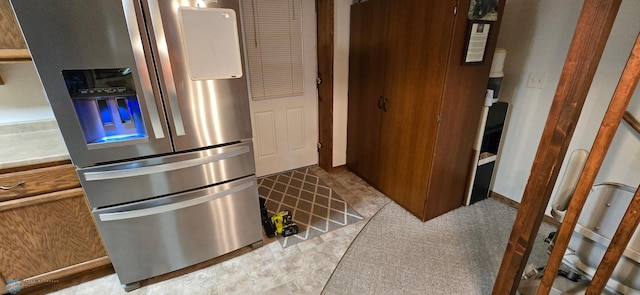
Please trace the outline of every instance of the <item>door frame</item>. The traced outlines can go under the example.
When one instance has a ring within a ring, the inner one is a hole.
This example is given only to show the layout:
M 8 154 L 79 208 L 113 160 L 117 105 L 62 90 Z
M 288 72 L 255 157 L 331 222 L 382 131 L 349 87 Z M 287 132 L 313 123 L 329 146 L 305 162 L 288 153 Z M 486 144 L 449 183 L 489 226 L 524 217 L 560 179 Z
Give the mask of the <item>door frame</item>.
M 319 84 L 317 85 L 318 89 L 318 161 L 320 167 L 329 172 L 334 171 L 333 162 L 333 79 L 334 70 L 333 68 L 334 52 L 334 27 L 335 9 L 334 0 L 316 0 L 317 41 L 317 61 Z

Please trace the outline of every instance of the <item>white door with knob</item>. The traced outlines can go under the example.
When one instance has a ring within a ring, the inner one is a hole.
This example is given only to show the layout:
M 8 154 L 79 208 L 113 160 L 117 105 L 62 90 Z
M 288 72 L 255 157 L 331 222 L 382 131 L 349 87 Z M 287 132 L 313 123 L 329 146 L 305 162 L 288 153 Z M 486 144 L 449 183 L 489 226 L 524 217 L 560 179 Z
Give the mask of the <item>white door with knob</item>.
M 318 163 L 317 145 L 318 141 L 318 115 L 316 79 L 317 73 L 316 42 L 316 24 L 315 1 L 297 0 L 289 1 L 267 0 L 243 0 L 243 14 L 249 70 L 250 90 L 251 100 L 250 104 L 257 175 L 262 176 Z

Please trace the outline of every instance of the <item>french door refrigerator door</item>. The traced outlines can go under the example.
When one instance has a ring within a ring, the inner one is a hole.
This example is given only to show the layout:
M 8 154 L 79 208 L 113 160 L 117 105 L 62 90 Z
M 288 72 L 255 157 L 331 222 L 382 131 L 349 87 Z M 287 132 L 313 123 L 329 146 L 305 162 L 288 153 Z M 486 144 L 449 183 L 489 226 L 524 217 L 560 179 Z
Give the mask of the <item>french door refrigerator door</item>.
M 63 0 L 51 1 L 29 0 L 13 0 L 12 4 L 40 78 L 74 164 L 81 167 L 99 163 L 172 152 L 171 138 L 166 123 L 163 105 L 157 86 L 152 60 L 145 57 L 145 41 L 147 52 L 150 48 L 144 30 L 141 34 L 140 28 L 144 28 L 141 11 L 135 8 L 132 1 L 83 1 Z
M 193 0 L 175 1 L 143 0 L 142 4 L 149 20 L 147 24 L 156 57 L 156 64 L 167 108 L 167 116 L 172 130 L 175 149 L 179 151 L 243 140 L 252 138 L 249 107 L 248 88 L 246 79 L 240 8 L 238 0 L 199 1 Z
M 262 229 L 255 176 L 251 176 L 243 179 L 196 191 L 105 209 L 94 210 L 94 215 L 106 246 L 110 258 L 122 284 L 128 284 L 189 266 L 235 250 L 262 240 Z

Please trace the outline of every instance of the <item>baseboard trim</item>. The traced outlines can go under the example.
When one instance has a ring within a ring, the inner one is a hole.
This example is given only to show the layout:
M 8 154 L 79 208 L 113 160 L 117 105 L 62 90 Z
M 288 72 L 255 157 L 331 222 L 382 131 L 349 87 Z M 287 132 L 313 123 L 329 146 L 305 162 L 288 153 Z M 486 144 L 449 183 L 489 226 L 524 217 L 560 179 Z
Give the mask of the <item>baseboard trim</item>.
M 332 167 L 331 172 L 330 170 L 331 173 L 336 172 L 347 170 L 348 170 L 347 166 L 343 164 L 344 165 L 340 165 L 338 166 Z
M 85 262 L 65 268 L 29 278 L 28 281 L 37 283 L 31 284 L 24 284 L 22 289 L 18 294 L 25 295 L 39 295 L 50 294 L 60 290 L 74 286 L 115 273 L 114 269 L 109 258 L 106 256 Z
M 490 197 L 495 199 L 508 205 L 516 209 L 519 209 L 520 205 L 520 203 L 513 200 L 509 198 L 495 192 L 491 191 L 490 193 Z M 543 218 L 543 221 L 548 223 L 559 228 L 561 224 L 561 223 L 554 219 L 552 217 L 545 214 Z

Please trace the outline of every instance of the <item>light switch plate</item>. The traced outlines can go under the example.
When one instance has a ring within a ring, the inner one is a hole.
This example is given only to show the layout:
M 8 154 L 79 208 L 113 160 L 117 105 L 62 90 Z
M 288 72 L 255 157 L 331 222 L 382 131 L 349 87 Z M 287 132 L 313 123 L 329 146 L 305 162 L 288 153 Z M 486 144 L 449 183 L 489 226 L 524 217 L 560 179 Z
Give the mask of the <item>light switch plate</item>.
M 531 72 L 528 79 L 527 84 L 527 88 L 530 88 L 543 89 L 546 76 L 544 73 L 537 73 Z

